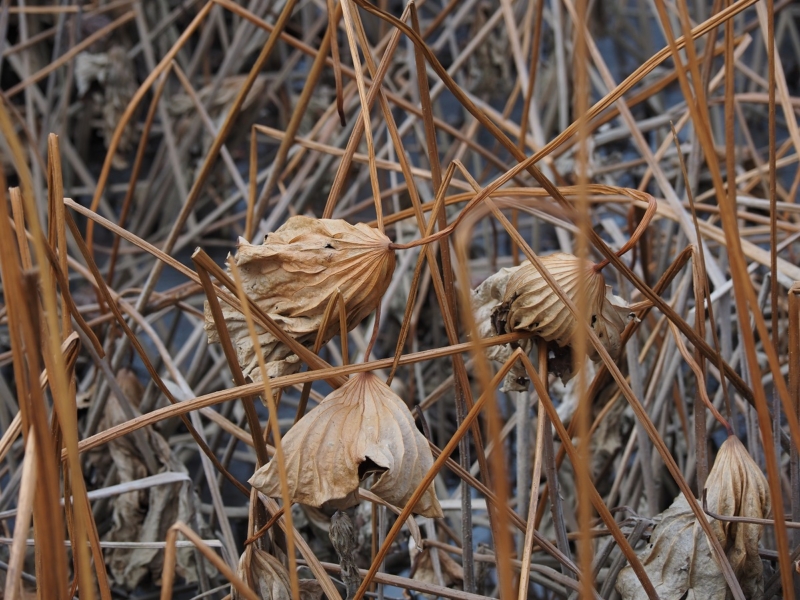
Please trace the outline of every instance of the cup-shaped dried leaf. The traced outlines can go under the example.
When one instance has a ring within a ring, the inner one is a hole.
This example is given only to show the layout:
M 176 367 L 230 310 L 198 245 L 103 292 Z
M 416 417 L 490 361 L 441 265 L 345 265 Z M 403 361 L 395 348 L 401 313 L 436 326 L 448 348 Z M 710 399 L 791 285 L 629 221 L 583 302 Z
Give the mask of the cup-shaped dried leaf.
M 681 495 L 663 512 L 646 549 L 639 557 L 659 596 L 663 598 L 695 598 L 705 600 L 725 600 L 728 587 L 706 537 L 685 497 Z M 709 512 L 728 517 L 766 518 L 771 508 L 766 479 L 739 440 L 731 435 L 721 446 L 707 481 L 707 502 Z M 746 598 L 760 598 L 763 594 L 762 564 L 758 552 L 758 545 L 763 526 L 751 523 L 723 522 L 707 517 L 732 566 Z M 628 566 L 620 572 L 616 588 L 624 600 L 644 600 L 647 596 L 632 569 Z
M 577 323 L 567 307 L 550 287 L 545 279 L 532 263 L 526 261 L 508 280 L 502 306 L 495 318 L 504 322 L 503 331 L 523 330 L 533 332 L 546 341 L 556 341 L 561 347 L 569 344 L 575 332 Z M 586 294 L 588 314 L 595 318 L 602 312 L 606 284 L 601 273 L 595 271 L 591 262 L 566 253 L 556 253 L 541 258 L 542 263 L 572 301 L 578 305 L 578 294 L 582 291 Z
M 548 369 L 565 383 L 577 372 L 573 361 L 571 344 L 577 328 L 577 320 L 533 264 L 526 261 L 520 266 L 498 272 L 473 292 L 473 305 L 482 335 L 492 335 L 520 331 L 527 331 L 548 342 Z M 566 253 L 556 253 L 540 258 L 543 264 L 570 299 L 578 306 L 582 306 L 578 296 L 583 292 L 586 296 L 586 319 L 605 348 L 614 358 L 620 351 L 621 334 L 625 326 L 626 308 L 617 304 L 603 278 L 591 262 Z M 522 373 L 518 377 L 512 372 L 508 377 L 516 377 L 516 382 L 506 379 L 504 390 L 527 389 L 527 381 Z M 506 346 L 493 351 L 495 360 L 502 360 L 510 354 L 513 348 Z M 601 357 L 590 343 L 586 350 L 590 359 L 597 361 Z M 502 298 L 496 303 L 492 304 L 499 289 Z M 491 306 L 488 325 L 485 315 L 488 306 Z
M 331 393 L 315 408 L 307 413 L 282 439 L 287 470 L 290 501 L 318 507 L 328 501 L 348 499 L 358 487 L 361 480 L 372 471 L 380 474 L 370 490 L 391 504 L 402 507 L 407 503 L 416 487 L 434 462 L 427 440 L 417 429 L 412 415 L 403 401 L 382 381 L 372 373 L 355 374 L 340 388 Z M 275 459 L 255 472 L 249 483 L 270 497 L 281 496 L 279 472 Z M 442 512 L 432 484 L 414 507 L 414 512 L 431 517 L 442 517 Z
M 295 215 L 276 231 L 268 235 L 262 245 L 252 245 L 240 239 L 235 261 L 241 273 L 245 293 L 290 336 L 307 345 L 315 339 L 328 303 L 338 289 L 342 294 L 347 315 L 347 330 L 352 329 L 377 307 L 391 280 L 395 264 L 395 256 L 388 237 L 379 231 L 364 224 L 352 225 L 342 220 L 316 219 Z M 237 349 L 238 361 L 244 373 L 258 380 L 260 376 L 254 350 L 243 314 L 222 302 L 223 315 Z M 299 359 L 270 333 L 257 326 L 259 342 L 270 376 L 289 374 L 300 369 Z M 205 327 L 210 342 L 219 342 L 219 335 L 209 309 L 206 304 Z M 333 312 L 323 336 L 326 341 L 339 332 L 338 310 Z

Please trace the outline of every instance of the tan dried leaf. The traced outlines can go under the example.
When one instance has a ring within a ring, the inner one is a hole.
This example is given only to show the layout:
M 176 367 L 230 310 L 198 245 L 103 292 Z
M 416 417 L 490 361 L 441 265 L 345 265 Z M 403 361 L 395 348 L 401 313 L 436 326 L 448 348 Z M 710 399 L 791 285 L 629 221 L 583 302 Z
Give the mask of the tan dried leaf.
M 532 263 L 526 261 L 509 279 L 503 301 L 503 312 L 498 313 L 495 318 L 504 322 L 506 331 L 526 330 L 535 333 L 544 340 L 555 341 L 561 346 L 569 344 L 576 329 L 576 322 L 570 312 Z M 578 295 L 582 285 L 587 297 L 586 307 L 590 315 L 596 315 L 601 312 L 605 291 L 605 282 L 601 274 L 593 270 L 593 263 L 565 253 L 556 253 L 540 258 L 543 264 L 573 302 L 578 303 Z
M 710 511 L 720 515 L 762 519 L 767 518 L 772 509 L 767 480 L 740 440 L 730 435 L 720 448 L 706 483 L 708 507 Z M 754 598 L 763 592 L 762 570 L 763 566 L 758 552 L 758 548 L 763 526 L 758 524 L 712 520 L 712 527 L 724 549 L 747 598 Z
M 347 329 L 351 330 L 377 307 L 391 280 L 395 264 L 395 256 L 388 237 L 379 231 L 364 224 L 352 225 L 342 220 L 316 219 L 295 215 L 274 233 L 269 234 L 263 245 L 252 245 L 240 239 L 235 261 L 241 272 L 245 292 L 290 336 L 305 344 L 315 341 L 327 304 L 338 288 L 346 302 Z M 245 374 L 260 381 L 260 375 L 253 347 L 243 314 L 222 302 L 223 315 L 237 349 L 238 361 Z M 294 373 L 301 367 L 299 358 L 267 331 L 256 326 L 269 377 Z M 210 342 L 219 342 L 219 335 L 206 302 L 205 313 L 205 328 Z M 334 312 L 324 333 L 326 342 L 339 332 L 338 312 Z
M 714 557 L 706 536 L 684 496 L 680 495 L 667 510 L 663 512 L 646 549 L 640 556 L 643 565 L 661 598 L 692 598 L 704 600 L 725 600 L 728 588 L 720 567 Z M 718 515 L 753 518 L 766 518 L 770 510 L 770 501 L 766 479 L 741 442 L 734 436 L 730 436 L 721 446 L 707 481 L 707 496 L 708 510 Z M 763 526 L 750 523 L 723 522 L 707 517 L 732 566 L 746 598 L 757 599 L 763 596 L 762 564 L 757 550 Z M 648 598 L 632 569 L 629 565 L 621 571 L 616 586 L 623 600 L 639 600 Z
M 549 352 L 553 355 L 549 364 L 551 371 L 560 376 L 565 383 L 571 378 L 575 371 L 572 362 L 571 343 L 577 329 L 576 319 L 533 264 L 526 261 L 510 275 L 507 281 L 502 301 L 493 311 L 492 318 L 496 332 L 529 331 L 549 343 Z M 566 253 L 556 253 L 540 258 L 543 264 L 574 304 L 581 306 L 578 296 L 582 292 L 586 294 L 587 320 L 610 355 L 615 358 L 620 348 L 620 337 L 625 325 L 626 308 L 615 303 L 602 275 L 594 269 L 594 263 Z M 600 356 L 590 343 L 586 350 L 590 359 L 598 361 Z M 564 348 L 565 352 L 559 352 L 556 348 Z
M 282 441 L 288 475 L 288 484 L 291 501 L 318 507 L 326 502 L 351 498 L 362 479 L 372 472 L 380 473 L 370 491 L 399 508 L 405 506 L 418 484 L 434 463 L 427 440 L 417 429 L 412 415 L 403 401 L 373 373 L 360 373 L 352 376 L 342 387 L 328 395 L 319 405 L 305 415 L 284 437 Z M 251 484 L 268 496 L 277 497 L 281 495 L 280 480 L 276 461 L 272 461 L 258 470 L 250 480 Z M 432 483 L 414 508 L 414 512 L 430 517 L 443 517 Z
M 241 556 L 238 568 L 238 575 L 262 600 L 292 600 L 290 577 L 286 568 L 276 557 L 258 548 L 250 546 Z M 322 596 L 322 589 L 316 580 L 303 579 L 298 581 L 300 590 L 300 600 L 320 600 Z M 231 585 L 231 600 L 241 600 L 242 596 L 235 587 Z

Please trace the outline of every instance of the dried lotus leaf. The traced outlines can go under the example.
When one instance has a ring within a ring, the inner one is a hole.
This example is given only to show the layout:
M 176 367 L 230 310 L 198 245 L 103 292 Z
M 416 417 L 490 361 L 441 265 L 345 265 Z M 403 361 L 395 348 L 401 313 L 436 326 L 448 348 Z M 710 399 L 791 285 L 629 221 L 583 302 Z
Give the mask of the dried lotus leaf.
M 660 598 L 695 598 L 705 600 L 726 600 L 728 587 L 723 574 L 712 552 L 706 536 L 684 496 L 680 495 L 667 510 L 660 515 L 660 521 L 651 535 L 650 543 L 639 557 Z M 718 515 L 753 518 L 766 518 L 771 510 L 766 478 L 736 436 L 730 436 L 721 446 L 706 484 L 708 511 Z M 763 594 L 762 562 L 758 554 L 758 546 L 763 526 L 751 523 L 723 522 L 707 516 L 710 524 L 726 554 L 746 598 L 761 598 Z M 616 587 L 623 600 L 643 600 L 648 597 L 631 567 L 627 566 L 619 574 Z
M 368 471 L 380 473 L 370 490 L 388 503 L 401 507 L 407 503 L 418 484 L 434 463 L 427 440 L 416 428 L 413 417 L 404 402 L 382 381 L 372 373 L 355 374 L 340 388 L 334 391 L 290 429 L 282 441 L 285 456 L 290 500 L 317 507 L 327 502 L 351 498 Z M 280 480 L 275 460 L 257 470 L 250 480 L 251 484 L 268 496 L 277 497 L 281 495 Z M 432 483 L 414 507 L 414 512 L 430 517 L 442 517 L 442 512 Z
M 740 440 L 730 435 L 720 448 L 706 483 L 708 508 L 712 512 L 720 515 L 762 519 L 768 518 L 771 506 L 767 480 Z M 758 552 L 758 548 L 763 526 L 759 524 L 711 520 L 712 527 L 726 552 L 728 558 L 746 597 L 753 598 L 763 593 L 763 565 Z
M 303 216 L 291 217 L 279 230 L 268 235 L 263 245 L 252 245 L 240 239 L 235 261 L 240 271 L 245 292 L 289 335 L 302 344 L 310 344 L 315 340 L 326 308 L 332 296 L 339 290 L 345 302 L 348 330 L 352 329 L 377 307 L 391 280 L 395 264 L 395 256 L 388 237 L 379 231 L 364 224 L 352 225 L 342 220 L 316 219 Z M 260 381 L 260 374 L 252 343 L 243 314 L 222 302 L 222 313 L 236 347 L 238 361 L 245 375 Z M 294 373 L 302 366 L 298 357 L 269 332 L 256 325 L 260 348 L 267 364 L 268 375 L 272 377 Z M 205 312 L 205 328 L 210 342 L 220 341 L 216 326 L 206 303 Z M 339 332 L 338 311 L 330 318 L 323 336 L 326 342 Z
M 506 278 L 502 302 L 492 310 L 491 319 L 493 330 L 500 334 L 515 331 L 529 331 L 548 343 L 548 369 L 565 383 L 571 379 L 577 369 L 573 362 L 571 343 L 577 329 L 577 322 L 568 308 L 551 288 L 536 267 L 529 262 L 525 262 Z M 613 297 L 601 274 L 595 270 L 593 263 L 565 253 L 557 253 L 541 258 L 542 263 L 573 303 L 579 306 L 578 295 L 583 292 L 587 297 L 587 320 L 602 344 L 614 359 L 618 354 L 621 346 L 621 335 L 629 314 L 627 308 L 618 304 L 618 299 Z M 586 352 L 593 361 L 601 360 L 597 351 L 590 343 Z
M 504 305 L 507 310 L 505 317 L 505 331 L 529 330 L 546 341 L 556 341 L 561 347 L 570 343 L 576 329 L 576 322 L 569 310 L 532 263 L 526 262 L 509 278 L 504 298 Z M 542 263 L 571 300 L 578 305 L 578 294 L 582 291 L 586 294 L 588 314 L 595 315 L 601 313 L 605 292 L 605 282 L 601 274 L 595 271 L 593 263 L 565 253 L 557 253 L 540 258 Z

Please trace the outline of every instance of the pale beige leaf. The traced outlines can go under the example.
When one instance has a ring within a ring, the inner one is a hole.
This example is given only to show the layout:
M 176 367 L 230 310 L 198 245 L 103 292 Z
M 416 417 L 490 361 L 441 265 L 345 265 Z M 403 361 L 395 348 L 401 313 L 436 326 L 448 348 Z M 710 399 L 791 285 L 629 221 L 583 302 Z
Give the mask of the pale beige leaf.
M 767 518 L 770 512 L 771 504 L 766 478 L 737 437 L 731 435 L 721 446 L 707 480 L 706 487 L 709 510 L 719 515 L 763 519 Z M 758 524 L 712 520 L 712 527 L 716 533 L 741 584 L 746 597 L 753 598 L 763 593 L 762 571 L 763 565 L 758 553 L 758 548 L 763 526 Z
M 416 428 L 413 417 L 404 402 L 382 381 L 371 372 L 352 375 L 345 385 L 331 393 L 315 408 L 307 413 L 284 437 L 282 441 L 288 475 L 289 495 L 292 501 L 318 507 L 327 501 L 348 499 L 358 487 L 361 480 L 370 472 L 381 473 L 370 490 L 386 501 L 400 507 L 405 506 L 415 488 L 434 463 L 427 440 Z M 281 493 L 277 464 L 274 460 L 255 472 L 249 483 L 268 496 L 279 497 Z M 431 517 L 442 517 L 442 512 L 432 483 L 414 508 L 414 512 Z
M 330 298 L 339 290 L 345 302 L 348 330 L 352 329 L 377 307 L 391 280 L 395 264 L 395 255 L 388 238 L 379 231 L 364 224 L 352 225 L 342 220 L 315 219 L 295 215 L 274 233 L 269 234 L 263 245 L 252 245 L 241 239 L 235 261 L 241 272 L 245 292 L 290 336 L 305 344 L 313 344 Z M 245 375 L 260 381 L 260 375 L 252 344 L 243 314 L 222 302 L 222 312 L 237 349 L 238 361 Z M 267 365 L 267 372 L 272 377 L 296 372 L 302 366 L 297 356 L 270 333 L 257 326 L 259 344 Z M 210 342 L 220 341 L 215 324 L 206 303 L 205 328 Z M 339 332 L 338 310 L 334 312 L 323 335 L 326 342 Z
M 706 537 L 685 497 L 681 494 L 661 516 L 660 522 L 655 528 L 648 545 L 640 557 L 643 565 L 661 598 L 695 598 L 703 600 L 726 600 L 727 584 L 720 568 L 713 555 Z M 757 518 L 766 518 L 770 509 L 770 501 L 765 477 L 736 436 L 730 436 L 721 446 L 707 481 L 707 494 L 708 510 L 718 515 Z M 723 522 L 707 517 L 728 557 L 746 598 L 757 599 L 763 595 L 762 563 L 758 553 L 758 546 L 763 526 L 749 523 Z M 621 571 L 616 586 L 623 600 L 644 600 L 647 596 L 632 569 L 629 565 Z

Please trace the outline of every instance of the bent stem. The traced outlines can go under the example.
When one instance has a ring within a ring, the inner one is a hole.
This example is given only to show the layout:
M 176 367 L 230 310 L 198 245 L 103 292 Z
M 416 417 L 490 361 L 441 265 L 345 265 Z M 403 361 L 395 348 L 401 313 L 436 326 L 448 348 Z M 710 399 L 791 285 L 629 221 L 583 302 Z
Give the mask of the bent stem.
M 621 257 L 636 245 L 641 237 L 644 233 L 653 217 L 656 214 L 658 205 L 655 197 L 649 196 L 647 208 L 639 224 L 626 244 L 625 244 L 615 253 L 617 257 Z M 601 272 L 603 268 L 609 264 L 610 260 L 607 258 L 596 264 L 593 268 L 595 272 Z

